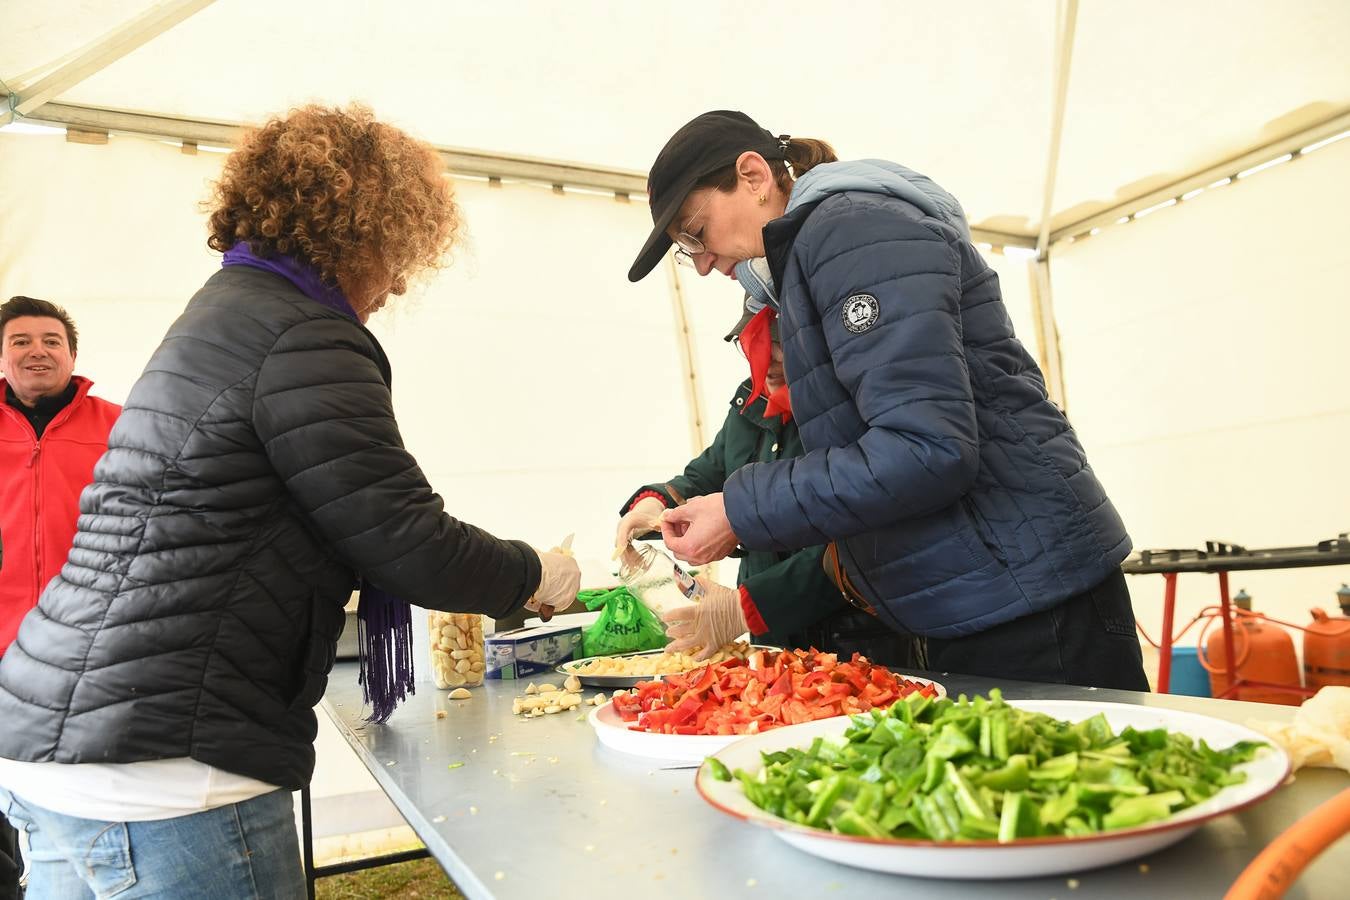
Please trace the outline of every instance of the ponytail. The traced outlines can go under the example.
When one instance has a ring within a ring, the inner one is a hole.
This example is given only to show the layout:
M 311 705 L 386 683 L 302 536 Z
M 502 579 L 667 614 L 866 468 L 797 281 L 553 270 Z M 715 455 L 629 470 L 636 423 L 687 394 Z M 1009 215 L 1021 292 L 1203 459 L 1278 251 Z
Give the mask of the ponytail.
M 790 138 L 785 149 L 786 162 L 777 160 L 770 161 L 777 185 L 786 193 L 791 193 L 793 179 L 799 178 L 812 168 L 820 164 L 836 162 L 838 158 L 832 146 L 825 141 L 807 138 Z
M 806 138 L 794 138 L 789 140 L 786 150 L 787 160 L 791 165 L 797 177 L 799 177 L 816 165 L 839 161 L 831 145 L 824 141 Z

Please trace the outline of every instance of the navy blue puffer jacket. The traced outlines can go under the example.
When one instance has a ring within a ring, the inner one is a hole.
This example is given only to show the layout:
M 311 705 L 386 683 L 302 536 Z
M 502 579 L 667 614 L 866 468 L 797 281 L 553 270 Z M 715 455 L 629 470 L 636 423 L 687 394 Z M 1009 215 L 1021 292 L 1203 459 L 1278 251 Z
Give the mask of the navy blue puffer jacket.
M 726 512 L 742 545 L 751 550 L 792 549 L 836 540 L 848 574 L 886 622 L 920 634 L 944 639 L 970 634 L 1062 602 L 1104 580 L 1130 552 L 1130 539 L 1063 414 L 1047 398 L 1042 374 L 1015 335 L 995 275 L 973 246 L 959 204 L 928 179 L 892 163 L 868 161 L 817 166 L 797 181 L 787 213 L 764 228 L 766 249 L 779 300 L 782 339 L 793 408 L 807 452 L 802 458 L 745 466 L 725 484 Z

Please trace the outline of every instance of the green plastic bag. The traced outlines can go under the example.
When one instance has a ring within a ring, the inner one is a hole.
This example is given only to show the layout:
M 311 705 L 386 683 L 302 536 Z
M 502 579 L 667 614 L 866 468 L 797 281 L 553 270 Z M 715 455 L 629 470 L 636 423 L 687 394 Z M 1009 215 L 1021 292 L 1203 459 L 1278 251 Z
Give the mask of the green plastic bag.
M 669 639 L 659 618 L 624 586 L 609 589 L 592 589 L 579 592 L 576 598 L 590 610 L 601 609 L 599 619 L 583 631 L 583 653 L 585 657 L 615 655 L 664 648 Z

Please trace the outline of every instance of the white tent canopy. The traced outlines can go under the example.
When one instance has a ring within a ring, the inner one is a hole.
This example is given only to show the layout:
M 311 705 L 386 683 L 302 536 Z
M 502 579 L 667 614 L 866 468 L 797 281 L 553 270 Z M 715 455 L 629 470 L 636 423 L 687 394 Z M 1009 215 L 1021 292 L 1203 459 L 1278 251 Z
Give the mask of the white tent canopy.
M 169 3 L 51 0 L 10 9 L 0 40 L 0 76 L 22 101 L 43 76 L 67 67 L 50 102 L 26 111 L 32 119 L 77 120 L 80 109 L 132 111 L 192 121 L 248 123 L 305 100 L 359 99 L 433 143 L 501 155 L 566 160 L 640 176 L 672 129 L 705 108 L 744 108 L 772 130 L 830 139 L 844 156 L 897 158 L 955 190 L 978 228 L 1028 239 L 1040 225 L 1055 118 L 1056 59 L 1071 59 L 1051 208 L 1055 229 L 1291 135 L 1307 143 L 1350 125 L 1350 6 L 1340 0 L 1204 2 L 1087 0 L 1060 8 L 1054 0 L 996 4 L 870 0 L 827 9 L 815 3 L 736 4 L 697 0 L 675 6 L 614 2 L 492 4 L 409 0 L 386 6 L 355 0 L 191 0 Z M 1068 52 L 1055 43 L 1068 24 Z M 134 33 L 105 36 L 129 21 Z
M 397 394 L 409 441 L 458 515 L 544 544 L 582 524 L 599 541 L 628 487 L 668 475 L 715 430 L 743 364 L 717 341 L 736 311 L 729 287 L 667 272 L 633 288 L 622 277 L 644 232 L 643 172 L 671 130 L 706 108 L 743 108 L 771 130 L 831 140 L 843 157 L 891 157 L 932 176 L 960 197 L 1001 278 L 1015 323 L 1057 384 L 1062 337 L 1067 400 L 1107 488 L 1128 479 L 1133 493 L 1113 492 L 1139 545 L 1190 544 L 1215 535 L 1204 512 L 1209 490 L 1129 478 L 1129 447 L 1190 432 L 1184 407 L 1138 422 L 1115 413 L 1125 391 L 1115 361 L 1149 354 L 1153 336 L 1142 325 L 1125 344 L 1110 324 L 1122 306 L 1174 310 L 1210 287 L 1211 266 L 1231 274 L 1213 310 L 1281 309 L 1252 286 L 1278 284 L 1283 304 L 1309 303 L 1300 320 L 1345 329 L 1344 195 L 1349 141 L 1319 151 L 1231 200 L 1199 201 L 1136 225 L 1128 217 L 1350 129 L 1350 4 L 1340 0 L 970 2 L 738 3 L 523 2 L 178 0 L 52 0 L 10 6 L 0 38 L 0 77 L 11 108 L 0 119 L 114 133 L 109 147 L 84 147 L 47 138 L 0 134 L 6 205 L 0 211 L 0 289 L 61 299 L 90 324 L 82 362 L 116 400 L 186 297 L 211 267 L 195 206 L 220 160 L 119 137 L 126 134 L 225 144 L 237 128 L 304 101 L 366 101 L 379 115 L 444 148 L 456 172 L 501 178 L 508 185 L 459 183 L 475 241 L 428 289 L 420 307 L 380 324 L 401 373 Z M 1233 412 L 1252 426 L 1281 421 L 1280 397 L 1304 385 L 1308 414 L 1325 425 L 1311 440 L 1346 443 L 1346 408 L 1329 387 L 1335 363 L 1296 346 L 1266 379 L 1260 404 Z M 1300 543 L 1344 528 L 1345 493 L 1293 499 L 1249 518 L 1284 522 L 1272 542 Z M 1157 388 L 1202 392 L 1217 361 L 1195 357 L 1207 323 L 1193 319 L 1148 373 L 1166 372 Z M 1295 223 L 1304 237 L 1278 258 L 1241 245 L 1246 222 Z M 1058 283 L 1052 308 L 1046 258 L 1051 249 L 1075 290 Z M 1030 269 L 997 249 L 1039 245 L 1042 263 Z M 1261 341 L 1267 333 L 1254 324 L 1226 329 L 1232 339 Z M 1178 246 L 1189 249 L 1150 276 L 1152 262 Z M 1256 460 L 1260 474 L 1279 472 L 1288 460 Z M 1255 544 L 1271 531 L 1228 535 Z M 143 246 L 152 235 L 172 263 Z
M 1192 546 L 1214 537 L 1258 546 L 1304 544 L 1349 528 L 1347 337 L 1350 333 L 1350 256 L 1345 249 L 1350 159 L 1350 120 L 1350 2 L 1335 0 L 914 2 L 633 2 L 273 0 L 48 0 L 7 4 L 0 39 L 0 129 L 0 297 L 26 293 L 66 305 L 81 328 L 78 368 L 105 398 L 121 402 L 165 330 L 220 260 L 206 249 L 201 201 L 224 156 L 196 150 L 231 143 L 239 128 L 304 102 L 359 102 L 444 150 L 470 230 L 452 265 L 372 323 L 394 362 L 394 398 L 405 440 L 453 515 L 544 548 L 572 531 L 587 584 L 606 583 L 616 509 L 638 485 L 670 477 L 715 434 L 746 364 L 720 337 L 739 316 L 739 291 L 721 279 L 698 279 L 670 264 L 636 286 L 623 277 L 651 223 L 643 199 L 646 168 L 673 129 L 707 108 L 742 108 L 772 131 L 829 140 L 844 158 L 889 157 L 930 175 L 960 198 L 997 274 L 1018 333 L 1040 360 L 1139 547 Z M 1261 608 L 1304 622 L 1308 605 L 1327 605 L 1346 570 L 1302 569 L 1243 578 Z M 359 791 L 360 767 L 343 763 L 336 734 L 325 730 L 315 796 L 354 808 L 367 828 L 376 793 Z M 1156 635 L 1162 579 L 1131 581 L 1139 620 Z M 1183 578 L 1179 622 L 1215 596 L 1212 583 Z M 1286 164 L 1195 194 L 1292 152 Z

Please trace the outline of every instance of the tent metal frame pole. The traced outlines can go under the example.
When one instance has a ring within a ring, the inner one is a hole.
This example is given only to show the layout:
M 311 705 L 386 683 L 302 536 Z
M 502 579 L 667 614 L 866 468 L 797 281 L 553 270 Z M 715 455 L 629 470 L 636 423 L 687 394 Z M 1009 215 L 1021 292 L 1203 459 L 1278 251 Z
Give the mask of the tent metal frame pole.
M 8 97 L 8 103 L 0 113 L 0 126 L 30 114 L 51 100 L 175 26 L 211 4 L 215 0 L 171 0 L 158 4 L 114 29 L 77 52 L 75 56 L 31 85 Z
M 1040 364 L 1046 383 L 1047 393 L 1051 401 L 1067 415 L 1068 409 L 1063 373 L 1061 349 L 1051 287 L 1050 260 L 1048 254 L 1045 258 L 1032 261 L 1029 266 L 1030 296 L 1039 350 Z
M 438 146 L 437 149 L 452 173 L 552 185 L 562 185 L 606 191 L 629 197 L 646 197 L 646 175 L 640 172 L 525 156 L 497 154 L 462 148 Z M 189 142 L 200 145 L 227 147 L 237 144 L 246 127 L 240 123 L 113 110 L 96 107 L 49 102 L 36 109 L 26 117 L 27 121 L 67 127 L 87 131 L 118 132 L 153 138 Z
M 1190 191 L 1206 187 L 1225 178 L 1235 178 L 1237 173 L 1288 153 L 1295 154 L 1293 162 L 1302 148 L 1350 129 L 1350 107 L 1346 107 L 1316 123 L 1246 151 L 1241 154 L 1194 171 L 1161 187 L 1136 195 L 1107 209 L 1054 229 L 1050 235 L 1050 243 L 1054 244 L 1067 238 L 1079 236 L 1093 228 L 1112 224 L 1139 211 L 1181 196 Z
M 997 231 L 976 227 L 970 227 L 971 241 L 978 243 L 986 243 L 995 247 L 1014 247 L 1028 249 L 1034 249 L 1036 245 L 1036 235 Z
M 525 156 L 500 154 L 439 145 L 437 149 L 453 174 L 552 185 L 558 185 L 610 192 L 624 198 L 646 200 L 646 173 L 631 170 Z M 246 126 L 240 123 L 133 112 L 49 101 L 25 117 L 26 121 L 95 132 L 115 132 L 209 146 L 230 147 L 237 143 Z M 971 228 L 972 240 L 993 245 L 1030 248 L 1035 247 L 1035 236 L 994 230 Z
M 1055 83 L 1052 104 L 1051 128 L 1043 190 L 1041 216 L 1036 245 L 1036 257 L 1029 265 L 1032 313 L 1036 332 L 1040 364 L 1050 400 L 1067 414 L 1067 404 L 1058 327 L 1054 312 L 1050 265 L 1050 258 L 1052 205 L 1054 200 L 1076 29 L 1078 0 L 1067 0 L 1057 8 L 1055 60 Z
M 671 296 L 677 328 L 676 338 L 679 345 L 682 371 L 688 399 L 690 435 L 692 456 L 700 454 L 706 447 L 697 373 L 696 357 L 682 287 L 674 254 L 669 254 L 666 260 L 668 274 L 671 286 Z
M 1043 190 L 1040 226 L 1036 245 L 1037 259 L 1044 258 L 1049 249 L 1050 230 L 1067 101 L 1067 96 L 1075 36 L 1078 0 L 1068 0 L 1056 10 L 1063 15 L 1057 23 L 1055 59 L 1055 85 L 1053 98 L 1051 128 Z

